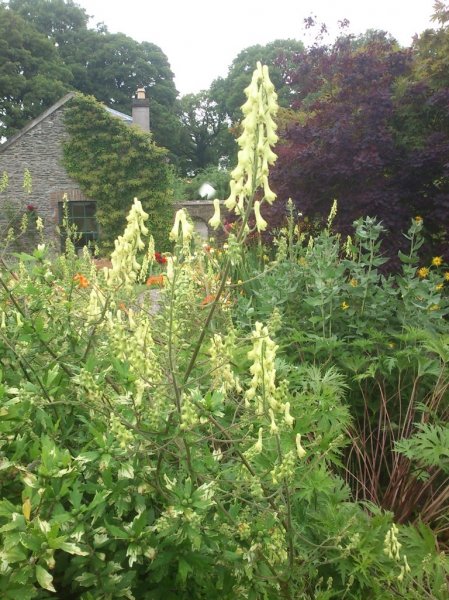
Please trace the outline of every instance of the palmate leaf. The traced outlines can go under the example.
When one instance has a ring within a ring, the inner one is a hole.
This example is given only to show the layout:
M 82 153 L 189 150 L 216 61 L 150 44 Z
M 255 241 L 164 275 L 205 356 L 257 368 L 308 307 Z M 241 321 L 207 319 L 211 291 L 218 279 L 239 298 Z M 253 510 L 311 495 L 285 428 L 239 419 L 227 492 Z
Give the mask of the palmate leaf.
M 417 461 L 422 464 L 432 467 L 437 467 L 446 473 L 449 473 L 449 425 L 434 425 L 425 423 L 417 425 L 420 431 L 410 438 L 401 440 L 395 444 L 395 450 L 413 461 Z

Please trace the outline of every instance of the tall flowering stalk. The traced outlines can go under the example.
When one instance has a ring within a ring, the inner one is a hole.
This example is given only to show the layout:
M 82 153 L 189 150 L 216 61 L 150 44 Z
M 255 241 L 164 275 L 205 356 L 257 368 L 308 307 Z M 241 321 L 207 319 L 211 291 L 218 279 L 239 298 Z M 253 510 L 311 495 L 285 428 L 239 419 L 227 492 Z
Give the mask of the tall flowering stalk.
M 278 110 L 277 97 L 274 86 L 269 77 L 268 67 L 258 62 L 250 84 L 244 91 L 247 99 L 242 108 L 244 118 L 242 122 L 243 131 L 237 141 L 240 148 L 237 167 L 232 171 L 230 184 L 231 192 L 229 197 L 225 202 L 226 207 L 241 217 L 240 227 L 237 234 L 230 242 L 240 244 L 249 231 L 248 222 L 253 211 L 255 219 L 255 228 L 259 231 L 264 231 L 267 225 L 260 212 L 260 206 L 265 202 L 272 203 L 276 198 L 275 193 L 270 189 L 268 180 L 269 168 L 277 158 L 272 149 L 278 139 L 276 132 L 277 127 L 273 119 Z M 225 287 L 232 259 L 229 254 L 225 263 L 221 280 L 215 299 L 211 306 L 203 329 L 200 335 L 183 380 L 187 381 L 193 368 L 206 332 Z M 219 203 L 214 203 L 214 214 L 208 224 L 216 230 L 221 223 Z M 255 200 L 256 194 L 260 188 L 263 192 L 261 200 Z
M 247 222 L 253 209 L 257 231 L 262 231 L 266 229 L 267 224 L 260 213 L 260 207 L 263 202 L 272 203 L 276 198 L 276 194 L 270 189 L 268 179 L 269 167 L 275 163 L 277 157 L 272 148 L 277 142 L 278 138 L 276 134 L 277 126 L 273 119 L 278 110 L 277 97 L 274 87 L 269 77 L 268 67 L 258 62 L 250 84 L 245 90 L 247 99 L 242 108 L 244 118 L 242 122 L 243 132 L 237 141 L 240 148 L 238 155 L 238 165 L 231 173 L 230 187 L 231 191 L 229 198 L 225 201 L 225 205 L 228 210 L 242 216 L 242 225 L 238 237 L 240 241 L 247 231 Z M 215 205 L 215 214 L 209 222 L 211 227 L 217 229 L 220 224 L 219 209 Z M 263 189 L 263 196 L 261 200 L 254 200 L 256 193 L 259 189 Z
M 110 285 L 123 285 L 126 287 L 132 286 L 138 279 L 141 268 L 140 264 L 136 261 L 136 253 L 143 250 L 146 247 L 142 237 L 148 235 L 148 230 L 144 222 L 148 220 L 148 215 L 143 209 L 140 201 L 136 197 L 129 214 L 127 217 L 127 224 L 123 236 L 119 236 L 115 243 L 115 248 L 111 255 L 112 268 L 104 270 L 107 281 Z

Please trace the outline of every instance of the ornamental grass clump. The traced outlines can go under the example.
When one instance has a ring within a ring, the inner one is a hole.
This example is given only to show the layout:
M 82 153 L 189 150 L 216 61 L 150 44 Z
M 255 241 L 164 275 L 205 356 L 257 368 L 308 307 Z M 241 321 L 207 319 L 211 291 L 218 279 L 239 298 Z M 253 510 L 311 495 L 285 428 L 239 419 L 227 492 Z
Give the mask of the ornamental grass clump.
M 314 252 L 325 257 L 332 235 L 298 250 L 309 266 L 291 262 L 292 248 L 276 263 L 278 287 L 287 283 L 278 276 L 285 268 L 292 291 L 299 269 L 304 269 L 310 290 L 322 279 L 319 290 L 296 298 L 313 312 L 310 323 L 294 305 L 299 321 L 291 328 L 292 313 L 259 294 L 249 299 L 239 293 L 257 279 L 263 292 L 275 268 L 270 264 L 248 281 L 235 277 L 248 252 L 244 243 L 251 227 L 257 231 L 257 187 L 267 202 L 274 200 L 266 186 L 274 136 L 275 97 L 266 68 L 258 65 L 247 97 L 240 169 L 233 174 L 237 225 L 226 249 L 197 245 L 188 213 L 182 211 L 175 216 L 173 253 L 157 257 L 150 235 L 151 223 L 137 201 L 132 205 L 125 232 L 117 241 L 110 269 L 98 273 L 88 255 L 78 258 L 73 250 L 51 262 L 44 247 L 23 258 L 15 272 L 2 265 L 0 273 L 0 474 L 2 489 L 0 504 L 0 589 L 2 598 L 75 598 L 80 600 L 211 599 L 220 600 L 368 598 L 447 598 L 447 560 L 435 550 L 436 539 L 425 525 L 416 528 L 395 524 L 391 515 L 372 504 L 355 503 L 340 471 L 354 418 L 345 399 L 349 383 L 336 365 L 315 360 L 303 340 L 331 341 L 351 309 L 334 314 L 342 298 L 325 294 L 325 287 L 337 285 L 323 265 L 315 265 Z M 156 261 L 163 277 L 157 308 L 141 274 Z M 344 290 L 363 290 L 357 306 L 367 312 L 373 309 L 360 270 L 350 275 L 362 283 Z M 415 277 L 412 282 L 418 295 L 431 282 Z M 330 266 L 340 273 L 338 251 Z M 322 347 L 313 348 L 317 358 Z M 347 300 L 354 309 L 355 297 Z

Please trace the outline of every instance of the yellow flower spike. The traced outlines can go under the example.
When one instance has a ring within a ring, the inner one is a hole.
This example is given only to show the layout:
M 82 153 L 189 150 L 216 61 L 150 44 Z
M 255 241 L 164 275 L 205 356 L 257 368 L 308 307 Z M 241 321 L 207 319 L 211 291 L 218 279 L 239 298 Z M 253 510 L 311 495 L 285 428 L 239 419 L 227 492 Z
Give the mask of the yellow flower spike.
M 298 458 L 301 459 L 306 455 L 306 450 L 302 447 L 301 442 L 301 434 L 298 433 L 295 438 L 296 448 Z
M 254 211 L 256 222 L 256 227 L 259 232 L 264 231 L 265 231 L 267 227 L 267 223 L 263 218 L 261 215 L 260 210 L 260 201 L 256 200 L 254 203 Z
M 209 224 L 211 228 L 216 229 L 221 225 L 221 223 L 220 202 L 218 198 L 213 201 L 214 209 L 214 214 L 210 220 L 209 219 Z
M 258 62 L 250 84 L 245 90 L 247 99 L 242 108 L 244 118 L 242 122 L 243 132 L 237 140 L 240 150 L 238 154 L 238 165 L 231 173 L 231 193 L 225 203 L 228 210 L 234 210 L 238 214 L 244 215 L 247 209 L 247 203 L 257 188 L 263 187 L 266 200 L 271 203 L 277 197 L 268 186 L 268 166 L 274 163 L 277 157 L 270 147 L 276 143 L 278 138 L 275 132 L 277 127 L 272 118 L 277 113 L 277 97 L 272 83 L 269 78 L 268 68 L 263 66 Z

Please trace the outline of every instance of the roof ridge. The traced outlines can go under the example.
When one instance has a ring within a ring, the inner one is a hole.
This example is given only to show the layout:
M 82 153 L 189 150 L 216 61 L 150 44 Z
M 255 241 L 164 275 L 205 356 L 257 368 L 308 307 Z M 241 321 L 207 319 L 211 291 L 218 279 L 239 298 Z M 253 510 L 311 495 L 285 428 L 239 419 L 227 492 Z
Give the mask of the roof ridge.
M 7 141 L 0 145 L 0 153 L 4 151 L 8 147 L 37 125 L 43 120 L 57 110 L 76 95 L 76 92 L 69 92 L 41 114 L 26 125 L 16 134 L 9 139 Z

